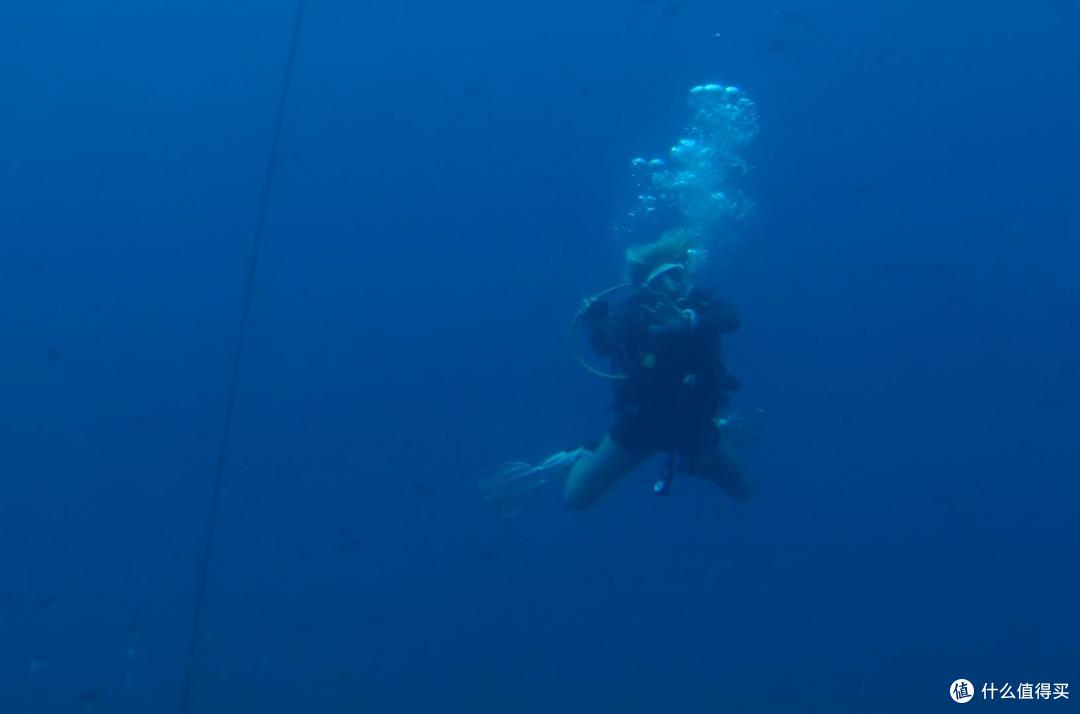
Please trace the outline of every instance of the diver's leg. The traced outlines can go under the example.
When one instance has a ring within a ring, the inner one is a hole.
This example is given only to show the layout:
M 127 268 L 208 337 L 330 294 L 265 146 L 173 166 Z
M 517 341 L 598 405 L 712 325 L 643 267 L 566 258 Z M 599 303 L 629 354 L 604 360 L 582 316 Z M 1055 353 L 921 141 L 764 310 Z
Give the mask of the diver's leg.
M 630 452 L 617 445 L 607 434 L 594 451 L 585 454 L 575 462 L 565 482 L 563 497 L 565 505 L 574 510 L 580 510 L 588 507 L 620 478 L 628 473 L 645 460 L 649 454 L 638 454 Z
M 746 479 L 733 456 L 729 447 L 722 440 L 717 442 L 707 458 L 702 459 L 693 474 L 714 481 L 727 493 L 736 500 L 745 500 L 749 498 L 753 490 L 750 482 Z

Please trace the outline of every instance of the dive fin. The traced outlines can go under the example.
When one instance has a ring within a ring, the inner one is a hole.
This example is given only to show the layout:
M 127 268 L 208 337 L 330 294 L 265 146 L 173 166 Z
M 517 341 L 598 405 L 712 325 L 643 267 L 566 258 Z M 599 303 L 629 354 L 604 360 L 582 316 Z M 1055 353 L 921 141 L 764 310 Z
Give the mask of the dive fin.
M 524 499 L 537 492 L 547 484 L 565 477 L 573 463 L 586 451 L 582 446 L 575 449 L 555 453 L 536 466 L 520 461 L 510 462 L 482 471 L 477 477 L 477 484 L 481 491 L 483 499 L 494 507 L 502 515 L 506 517 L 512 516 L 521 510 Z
M 725 417 L 717 417 L 714 423 L 725 441 L 734 444 L 749 444 L 760 438 L 765 428 L 766 414 L 765 409 L 758 408 L 739 412 L 734 412 Z

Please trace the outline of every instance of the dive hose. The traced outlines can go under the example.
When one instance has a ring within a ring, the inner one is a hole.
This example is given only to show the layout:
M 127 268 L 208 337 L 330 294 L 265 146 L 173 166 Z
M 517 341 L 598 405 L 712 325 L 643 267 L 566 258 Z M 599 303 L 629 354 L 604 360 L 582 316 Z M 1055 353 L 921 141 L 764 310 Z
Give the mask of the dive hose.
M 604 372 L 588 364 L 581 355 L 577 346 L 576 331 L 584 312 L 580 310 L 573 319 L 570 325 L 570 336 L 572 349 L 575 357 L 580 365 L 589 372 L 599 377 L 610 380 L 622 380 L 627 378 L 626 375 L 622 375 Z M 633 286 L 631 282 L 623 282 L 608 288 L 593 296 L 589 299 L 596 301 L 614 292 Z

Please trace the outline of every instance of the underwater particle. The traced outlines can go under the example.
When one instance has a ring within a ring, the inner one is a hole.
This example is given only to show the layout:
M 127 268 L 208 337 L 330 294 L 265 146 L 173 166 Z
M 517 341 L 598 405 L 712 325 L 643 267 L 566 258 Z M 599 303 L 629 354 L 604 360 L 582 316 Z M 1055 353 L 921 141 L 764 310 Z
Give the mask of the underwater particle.
M 352 677 L 351 672 L 343 666 L 339 665 L 335 665 L 327 668 L 322 677 L 323 683 L 331 685 L 342 684 L 349 682 Z
M 79 701 L 84 704 L 91 704 L 100 701 L 103 697 L 102 691 L 98 688 L 87 688 L 79 692 Z
M 351 527 L 339 527 L 334 530 L 334 537 L 337 549 L 341 552 L 348 553 L 353 553 L 361 551 L 364 545 L 363 541 Z
M 649 162 L 649 166 L 655 168 L 664 168 L 667 164 L 661 159 L 653 159 Z
M 548 175 L 531 175 L 521 179 L 521 185 L 531 190 L 540 190 L 551 191 L 555 189 L 560 185 L 560 181 L 557 177 Z
M 386 481 L 394 487 L 397 488 L 404 488 L 408 483 L 408 477 L 405 472 L 398 470 L 392 470 L 386 474 Z
M 383 121 L 387 129 L 394 130 L 409 130 L 413 128 L 414 124 L 409 118 L 398 114 L 388 113 L 383 116 Z
M 778 9 L 773 12 L 775 26 L 779 28 L 803 27 L 809 24 L 810 17 L 804 13 L 793 10 L 784 10 Z
M 138 655 L 138 650 L 133 647 L 129 647 L 127 651 L 127 658 L 130 660 L 135 660 Z
M 338 544 L 338 550 L 344 553 L 354 553 L 362 551 L 362 543 L 358 540 L 351 540 L 349 541 L 344 541 Z
M 51 595 L 46 595 L 36 599 L 34 602 L 34 607 L 39 610 L 43 610 L 52 606 L 55 602 L 55 596 Z
M 434 484 L 430 482 L 415 480 L 412 484 L 413 493 L 419 500 L 430 501 L 437 495 L 437 490 Z
M 490 562 L 495 560 L 497 553 L 493 547 L 489 545 L 478 545 L 473 548 L 473 555 L 474 559 L 480 562 Z
M 875 187 L 871 182 L 864 180 L 860 180 L 853 183 L 851 189 L 852 195 L 857 198 L 861 198 L 866 196 L 873 192 Z
M 31 659 L 29 663 L 28 669 L 31 676 L 38 674 L 42 670 L 42 665 L 40 661 L 35 659 Z
M 648 162 L 643 158 L 640 157 L 632 159 L 630 163 L 632 167 L 642 167 L 646 166 Z
M 483 97 L 490 95 L 490 89 L 488 86 L 476 81 L 470 81 L 463 87 L 463 93 L 465 96 L 473 99 Z

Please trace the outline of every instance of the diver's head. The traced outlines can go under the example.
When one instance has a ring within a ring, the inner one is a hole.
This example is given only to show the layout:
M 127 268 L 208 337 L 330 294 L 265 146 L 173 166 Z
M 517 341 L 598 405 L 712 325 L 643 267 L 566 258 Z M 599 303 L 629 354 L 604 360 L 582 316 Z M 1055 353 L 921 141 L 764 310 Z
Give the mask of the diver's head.
M 651 291 L 673 297 L 684 295 L 692 287 L 691 274 L 701 261 L 704 251 L 698 247 L 700 241 L 688 229 L 680 228 L 667 231 L 657 240 L 651 243 L 633 246 L 626 251 L 627 276 L 632 283 Z
M 641 284 L 646 290 L 670 297 L 678 297 L 684 294 L 689 290 L 688 272 L 686 264 L 672 262 L 662 264 L 653 270 Z

